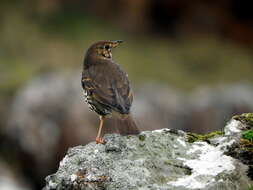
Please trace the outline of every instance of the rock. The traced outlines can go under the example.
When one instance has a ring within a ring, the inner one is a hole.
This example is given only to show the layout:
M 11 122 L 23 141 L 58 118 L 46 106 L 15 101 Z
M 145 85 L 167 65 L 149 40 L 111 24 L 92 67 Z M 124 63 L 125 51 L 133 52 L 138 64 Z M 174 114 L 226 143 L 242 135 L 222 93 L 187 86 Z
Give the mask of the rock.
M 245 113 L 247 114 L 238 115 L 233 117 L 233 118 L 237 123 L 241 123 L 238 126 L 235 122 L 230 124 L 233 125 L 227 129 L 227 133 L 229 134 L 233 133 L 233 135 L 232 135 L 235 139 L 234 141 L 238 143 L 234 143 L 234 145 L 229 148 L 227 152 L 227 155 L 233 156 L 235 158 L 239 159 L 242 163 L 247 164 L 249 168 L 247 172 L 248 176 L 252 179 L 253 179 L 253 114 L 251 113 Z
M 83 99 L 82 90 L 80 83 L 80 71 L 65 74 L 61 73 L 49 73 L 38 76 L 22 87 L 17 93 L 11 105 L 7 102 L 0 102 L 0 105 L 4 105 L 0 109 L 7 113 L 8 122 L 4 122 L 0 121 L 0 136 L 6 137 L 12 141 L 12 146 L 9 151 L 18 157 L 17 161 L 26 172 L 27 178 L 32 179 L 38 184 L 43 184 L 42 180 L 45 176 L 54 171 L 57 164 L 66 152 L 69 147 L 76 146 L 80 144 L 84 145 L 92 141 L 96 135 L 99 121 L 97 115 L 89 110 Z M 253 111 L 252 96 L 253 98 L 253 91 L 252 87 L 245 85 L 241 85 L 223 86 L 219 88 L 202 88 L 188 96 L 188 94 L 183 93 L 168 86 L 154 83 L 149 83 L 134 87 L 134 100 L 132 110 L 133 116 L 137 124 L 141 130 L 152 130 L 162 128 L 179 129 L 187 131 L 203 133 L 212 131 L 223 127 L 225 121 L 235 113 L 236 114 L 247 111 Z M 113 121 L 106 120 L 102 133 L 117 133 Z M 29 169 L 31 164 L 32 162 L 33 168 Z M 6 107 L 10 107 L 8 113 Z
M 27 173 L 27 178 L 38 184 L 44 184 L 43 178 L 54 171 L 59 161 L 63 156 L 69 147 L 90 142 L 95 138 L 98 128 L 99 120 L 97 115 L 89 110 L 83 98 L 83 94 L 80 82 L 80 71 L 68 74 L 58 73 L 50 73 L 38 76 L 22 87 L 17 93 L 11 106 L 7 104 L 10 108 L 10 114 L 8 114 L 8 123 L 2 129 L 0 125 L 0 133 L 12 140 L 13 144 L 11 151 L 19 158 L 23 158 L 17 160 Z M 158 86 L 156 92 L 165 99 L 171 94 L 168 100 L 163 101 L 156 96 L 152 96 L 151 92 L 154 88 L 149 85 L 145 86 L 141 89 L 137 90 L 133 106 L 133 115 L 138 125 L 143 130 L 160 128 L 166 126 L 167 127 L 179 126 L 179 122 L 172 125 L 170 120 L 172 120 L 176 123 L 178 117 L 182 115 L 178 110 L 184 109 L 180 102 L 183 102 L 176 92 L 163 86 Z M 116 133 L 113 120 L 107 119 L 102 133 Z M 33 167 L 29 167 L 32 163 Z
M 19 90 L 12 104 L 7 127 L 4 130 L 4 134 L 12 139 L 17 143 L 21 150 L 31 157 L 27 159 L 34 161 L 35 168 L 33 168 L 33 172 L 37 171 L 38 178 L 42 178 L 50 172 L 51 174 L 53 167 L 65 153 L 68 147 L 80 144 L 86 144 L 94 139 L 97 133 L 99 120 L 97 115 L 89 110 L 83 98 L 83 94 L 80 82 L 80 72 L 68 74 L 51 73 L 42 75 L 37 77 Z M 179 117 L 182 117 L 184 109 L 183 105 L 183 98 L 175 91 L 164 86 L 156 86 L 159 95 L 155 96 L 151 93 L 154 89 L 154 85 L 145 85 L 137 90 L 132 111 L 135 119 L 139 127 L 143 130 L 152 130 L 166 126 L 171 128 L 174 126 L 182 127 Z M 116 133 L 114 122 L 107 119 L 102 133 Z
M 165 129 L 143 132 L 138 136 L 122 136 L 115 134 L 106 135 L 104 145 L 92 142 L 85 146 L 79 146 L 69 149 L 67 154 L 61 162 L 58 170 L 55 174 L 51 175 L 46 178 L 46 185 L 43 190 L 65 190 L 69 189 L 80 190 L 144 190 L 148 189 L 155 190 L 188 190 L 192 189 L 201 190 L 212 190 L 216 189 L 231 190 L 245 189 L 253 185 L 253 181 L 247 175 L 249 167 L 245 164 L 229 155 L 231 148 L 241 143 L 241 135 L 246 125 L 240 121 L 233 119 L 226 125 L 224 130 L 226 134 L 213 136 L 209 139 L 208 143 L 204 141 L 196 141 L 192 143 L 188 142 L 188 135 L 184 131 Z

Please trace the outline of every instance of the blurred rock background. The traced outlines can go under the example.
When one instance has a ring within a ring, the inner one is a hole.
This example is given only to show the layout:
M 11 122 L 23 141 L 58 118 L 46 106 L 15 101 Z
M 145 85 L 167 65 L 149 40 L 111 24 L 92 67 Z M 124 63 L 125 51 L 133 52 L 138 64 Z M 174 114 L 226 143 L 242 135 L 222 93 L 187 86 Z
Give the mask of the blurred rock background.
M 26 189 L 41 189 L 44 185 L 44 177 L 49 174 L 55 172 L 68 147 L 87 143 L 93 140 L 97 130 L 98 118 L 94 113 L 89 111 L 83 100 L 80 79 L 83 58 L 85 51 L 91 43 L 98 40 L 109 39 L 120 39 L 125 41 L 123 45 L 114 51 L 114 58 L 128 73 L 134 89 L 134 102 L 132 111 L 136 121 L 142 130 L 147 130 L 168 127 L 203 133 L 222 128 L 232 115 L 247 112 L 253 112 L 253 77 L 252 73 L 253 67 L 253 14 L 250 1 L 229 0 L 211 1 L 155 0 L 108 0 L 104 1 L 94 0 L 19 0 L 13 1 L 1 0 L 0 5 L 0 142 L 0 190 L 5 189 L 17 190 Z M 115 132 L 113 119 L 106 123 L 105 132 Z

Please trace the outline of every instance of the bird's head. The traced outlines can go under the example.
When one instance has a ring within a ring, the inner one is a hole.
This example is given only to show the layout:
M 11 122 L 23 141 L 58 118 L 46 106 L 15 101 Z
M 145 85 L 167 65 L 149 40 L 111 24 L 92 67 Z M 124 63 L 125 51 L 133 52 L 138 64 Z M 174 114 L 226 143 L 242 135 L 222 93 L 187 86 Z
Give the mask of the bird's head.
M 111 59 L 112 57 L 112 49 L 116 47 L 121 43 L 124 41 L 120 40 L 116 40 L 114 41 L 101 41 L 97 42 L 90 46 L 90 47 L 87 52 L 88 54 L 92 54 L 100 57 L 106 59 Z

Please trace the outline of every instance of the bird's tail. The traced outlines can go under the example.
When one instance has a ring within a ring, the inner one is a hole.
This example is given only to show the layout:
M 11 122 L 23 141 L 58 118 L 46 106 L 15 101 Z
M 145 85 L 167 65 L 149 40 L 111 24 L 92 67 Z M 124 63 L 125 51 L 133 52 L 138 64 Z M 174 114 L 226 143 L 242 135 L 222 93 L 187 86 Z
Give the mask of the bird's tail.
M 121 135 L 132 135 L 139 134 L 140 132 L 140 131 L 137 126 L 131 115 L 129 115 L 125 118 L 118 118 L 116 121 L 116 125 L 118 130 Z

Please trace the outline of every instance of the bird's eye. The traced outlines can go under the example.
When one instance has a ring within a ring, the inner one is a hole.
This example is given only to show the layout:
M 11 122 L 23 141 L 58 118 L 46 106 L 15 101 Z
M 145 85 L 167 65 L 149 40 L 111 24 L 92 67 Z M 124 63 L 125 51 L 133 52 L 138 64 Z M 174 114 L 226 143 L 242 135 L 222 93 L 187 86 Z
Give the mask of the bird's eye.
M 105 45 L 104 47 L 107 51 L 108 49 L 109 51 L 110 47 L 109 45 Z

